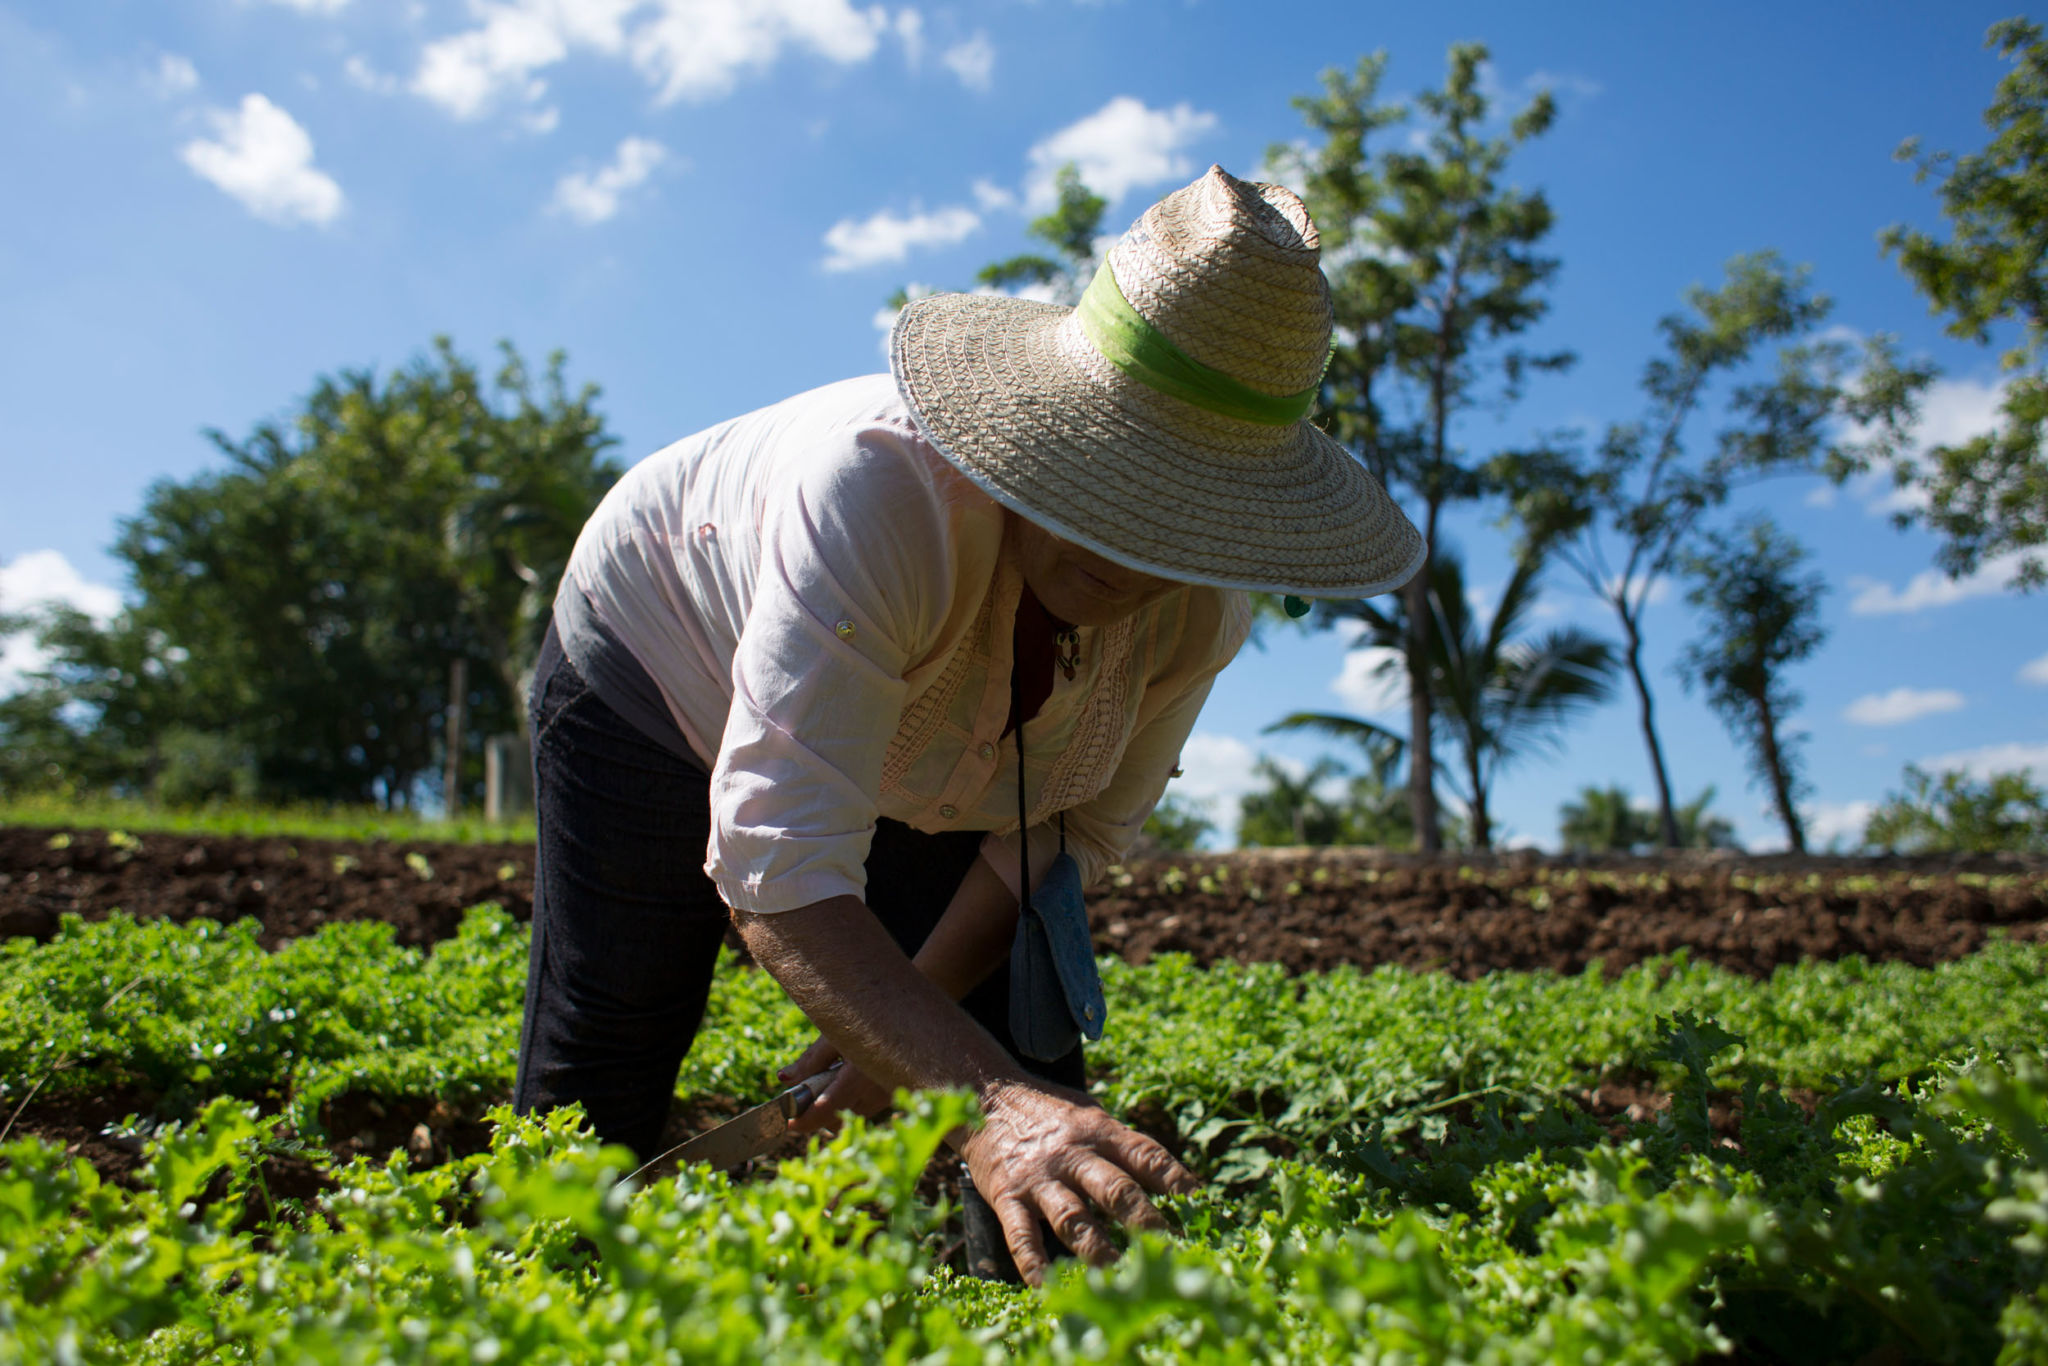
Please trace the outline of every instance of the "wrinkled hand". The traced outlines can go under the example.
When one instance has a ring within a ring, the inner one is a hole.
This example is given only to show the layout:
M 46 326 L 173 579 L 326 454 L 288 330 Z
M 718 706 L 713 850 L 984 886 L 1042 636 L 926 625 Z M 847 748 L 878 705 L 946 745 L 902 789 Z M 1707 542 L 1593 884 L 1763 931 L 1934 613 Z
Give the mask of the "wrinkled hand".
M 870 1117 L 886 1109 L 893 1096 L 850 1063 L 842 1062 L 842 1055 L 822 1034 L 804 1052 L 796 1062 L 777 1071 L 778 1078 L 786 1087 L 841 1063 L 832 1080 L 803 1114 L 790 1123 L 789 1132 L 797 1135 L 838 1130 L 845 1112 Z
M 1119 1123 L 1084 1094 L 1048 1085 L 1005 1083 L 984 1092 L 985 1125 L 956 1142 L 975 1185 L 999 1219 L 1019 1273 L 1029 1285 L 1041 1284 L 1049 1261 L 1039 1222 L 1042 1216 L 1068 1248 L 1091 1265 L 1106 1265 L 1120 1255 L 1105 1226 L 1105 1219 L 1136 1228 L 1163 1229 L 1167 1224 L 1145 1193 L 1187 1193 L 1197 1188 L 1199 1181 L 1155 1141 Z

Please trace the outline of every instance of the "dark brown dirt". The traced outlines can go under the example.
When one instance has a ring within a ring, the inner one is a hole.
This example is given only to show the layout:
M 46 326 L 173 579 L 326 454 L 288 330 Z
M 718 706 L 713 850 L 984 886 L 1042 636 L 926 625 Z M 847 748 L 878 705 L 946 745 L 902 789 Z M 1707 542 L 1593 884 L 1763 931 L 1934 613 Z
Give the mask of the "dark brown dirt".
M 1572 974 L 1599 958 L 1610 971 L 1683 948 L 1700 960 L 1761 977 L 1782 964 L 1852 955 L 1926 965 L 1968 955 L 1995 930 L 2024 941 L 2048 938 L 2048 867 L 2030 862 L 1685 856 L 1583 863 L 1518 856 L 1434 860 L 1360 850 L 1265 850 L 1226 855 L 1172 855 L 1127 861 L 1090 895 L 1096 947 L 1139 963 L 1160 952 L 1186 952 L 1200 961 L 1272 961 L 1294 971 L 1395 964 L 1471 978 L 1492 970 L 1545 968 Z M 467 906 L 495 900 L 521 921 L 531 914 L 532 848 L 524 845 L 397 844 L 0 827 L 0 934 L 48 938 L 65 911 L 98 920 L 117 908 L 139 918 L 257 920 L 268 947 L 333 921 L 376 919 L 392 923 L 400 943 L 425 946 L 452 934 Z
M 66 911 L 97 921 L 118 908 L 139 919 L 234 921 L 253 916 L 260 924 L 259 940 L 268 948 L 332 922 L 375 919 L 391 923 L 403 945 L 427 946 L 454 933 L 466 908 L 489 900 L 503 905 L 517 920 L 531 917 L 533 849 L 529 846 L 334 841 L 280 837 L 241 838 L 153 833 L 111 837 L 107 831 L 0 827 L 0 934 L 49 938 Z
M 1499 969 L 1580 971 L 1597 958 L 1610 971 L 1675 951 L 1749 975 L 1766 976 L 1779 965 L 1852 955 L 1924 965 L 1960 958 L 1980 948 L 1994 929 L 2023 941 L 2048 938 L 2048 873 L 2037 866 L 1996 864 L 1962 868 L 1901 860 L 1676 858 L 1581 865 L 1519 857 L 1466 863 L 1343 850 L 1273 851 L 1217 856 L 1172 856 L 1127 862 L 1090 899 L 1097 948 L 1139 963 L 1160 952 L 1184 952 L 1205 963 L 1226 959 L 1279 962 L 1292 971 L 1389 964 L 1449 972 L 1467 980 Z

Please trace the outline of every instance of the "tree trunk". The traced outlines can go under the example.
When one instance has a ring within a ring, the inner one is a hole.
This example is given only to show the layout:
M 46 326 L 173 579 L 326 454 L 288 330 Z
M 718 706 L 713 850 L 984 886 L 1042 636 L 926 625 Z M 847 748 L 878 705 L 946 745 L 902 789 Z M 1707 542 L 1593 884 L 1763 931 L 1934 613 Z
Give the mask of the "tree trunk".
M 443 783 L 445 814 L 448 819 L 455 819 L 460 807 L 461 781 L 461 765 L 464 737 L 467 685 L 467 660 L 459 657 L 450 663 L 449 692 L 445 717 L 445 749 Z
M 1491 833 L 1487 787 L 1476 745 L 1467 755 L 1468 778 L 1473 796 L 1471 815 L 1471 836 L 1473 848 L 1482 851 L 1491 850 Z
M 1680 848 L 1681 840 L 1667 772 L 1654 722 L 1653 701 L 1641 663 L 1641 639 L 1634 621 L 1624 613 L 1622 618 L 1626 636 L 1625 658 L 1639 702 L 1640 723 L 1651 764 L 1656 791 L 1662 840 L 1666 849 Z
M 1428 667 L 1429 649 L 1427 632 L 1430 622 L 1427 582 L 1430 568 L 1426 560 L 1422 570 L 1401 590 L 1406 604 L 1409 636 L 1405 661 L 1410 693 L 1409 758 L 1409 799 L 1418 850 L 1427 853 L 1440 852 L 1442 845 L 1435 795 L 1432 737 L 1433 713 Z
M 1789 777 L 1784 768 L 1783 758 L 1775 731 L 1775 718 L 1767 692 L 1752 695 L 1758 714 L 1758 744 L 1767 772 L 1778 814 L 1787 832 L 1789 844 L 1794 853 L 1803 854 L 1807 852 L 1803 827 L 1793 803 Z

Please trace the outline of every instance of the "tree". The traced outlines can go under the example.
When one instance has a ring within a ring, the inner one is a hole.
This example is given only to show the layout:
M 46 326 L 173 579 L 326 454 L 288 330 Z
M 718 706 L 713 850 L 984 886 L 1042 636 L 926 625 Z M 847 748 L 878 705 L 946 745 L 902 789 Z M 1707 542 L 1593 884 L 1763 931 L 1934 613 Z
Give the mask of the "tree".
M 1474 43 L 1451 47 L 1445 84 L 1415 97 L 1426 122 L 1418 146 L 1375 153 L 1367 146 L 1375 134 L 1406 121 L 1406 107 L 1377 102 L 1385 54 L 1363 57 L 1352 74 L 1325 72 L 1322 93 L 1294 101 L 1322 145 L 1310 150 L 1275 146 L 1268 160 L 1295 175 L 1322 237 L 1338 335 L 1320 397 L 1328 429 L 1392 489 L 1404 490 L 1418 505 L 1427 555 L 1434 557 L 1442 509 L 1485 493 L 1486 478 L 1452 442 L 1459 416 L 1482 403 L 1505 404 L 1517 397 L 1528 371 L 1568 366 L 1568 353 L 1532 354 L 1509 342 L 1541 319 L 1549 306 L 1540 293 L 1558 266 L 1536 250 L 1551 229 L 1552 213 L 1544 195 L 1502 184 L 1513 151 L 1550 128 L 1556 109 L 1548 93 L 1539 94 L 1510 119 L 1505 136 L 1486 136 L 1491 104 L 1481 85 L 1487 49 Z M 1426 566 L 1404 589 L 1410 637 L 1401 644 L 1410 682 L 1409 777 L 1413 821 L 1424 851 L 1442 847 L 1435 788 L 1433 693 L 1426 679 L 1434 621 L 1425 604 L 1430 576 Z M 1417 416 L 1411 424 L 1392 421 L 1387 397 L 1396 385 L 1405 388 Z
M 538 384 L 508 345 L 502 367 L 488 383 L 442 339 L 430 354 L 382 379 L 367 370 L 320 378 L 301 410 L 285 421 L 261 423 L 241 442 L 211 432 L 229 467 L 184 483 L 160 482 L 121 531 L 115 553 L 129 565 L 136 603 L 104 633 L 74 627 L 35 696 L 118 736 L 130 763 L 174 725 L 213 735 L 253 756 L 258 790 L 267 798 L 406 804 L 436 764 L 448 710 L 459 706 L 480 720 L 476 735 L 521 724 L 519 676 L 529 667 L 562 566 L 583 522 L 615 477 L 592 386 L 570 395 L 558 353 Z M 458 789 L 443 794 L 452 804 L 481 767 L 474 744 L 457 754 Z M 468 675 L 463 695 L 450 694 L 450 677 Z
M 2048 251 L 2044 251 L 2043 225 L 2048 223 L 2048 47 L 2039 24 L 2017 17 L 1992 26 L 1986 43 L 2015 65 L 2001 81 L 1983 119 L 1993 137 L 1978 153 L 1920 155 L 1916 139 L 1901 145 L 1898 158 L 1917 162 L 1917 178 L 1937 181 L 1941 211 L 1951 227 L 1948 241 L 1898 224 L 1880 238 L 1936 315 L 1947 315 L 1949 335 L 1987 345 L 1995 328 L 2017 323 L 2020 336 L 2000 357 L 2009 374 L 1995 431 L 1915 457 L 1899 442 L 1877 459 L 1842 460 L 1832 471 L 1838 479 L 1882 462 L 1900 485 L 1913 485 L 1925 494 L 1924 504 L 1898 513 L 1900 523 L 1920 522 L 1942 539 L 1937 561 L 1952 578 L 1973 572 L 1990 556 L 2018 555 L 2015 585 L 2025 592 L 2048 584 L 2048 450 L 2043 450 L 2048 417 Z
M 1641 385 L 1647 405 L 1640 419 L 1609 425 L 1597 451 L 1588 457 L 1562 443 L 1502 456 L 1494 465 L 1526 544 L 1546 544 L 1614 613 L 1622 629 L 1622 656 L 1633 687 L 1654 786 L 1659 832 L 1667 848 L 1683 843 L 1643 654 L 1645 610 L 1674 569 L 1703 515 L 1723 505 L 1741 482 L 1781 472 L 1811 472 L 1861 455 L 1854 434 L 1891 432 L 1925 377 L 1898 371 L 1883 337 L 1867 347 L 1860 366 L 1867 376 L 1887 367 L 1896 382 L 1889 390 L 1849 382 L 1860 362 L 1849 346 L 1831 339 L 1782 346 L 1770 375 L 1737 385 L 1725 400 L 1725 421 L 1707 454 L 1696 453 L 1687 433 L 1709 401 L 1715 380 L 1740 372 L 1766 343 L 1808 335 L 1828 316 L 1830 302 L 1810 289 L 1806 267 L 1788 267 L 1774 252 L 1736 256 L 1718 288 L 1693 287 L 1685 296 L 1687 309 L 1661 319 L 1662 351 L 1645 364 Z
M 1196 849 L 1205 837 L 1216 829 L 1214 823 L 1197 803 L 1169 795 L 1163 798 L 1148 816 L 1141 833 L 1141 841 L 1159 849 L 1184 851 Z
M 1433 694 L 1432 716 L 1461 754 L 1471 842 L 1478 849 L 1491 848 L 1490 794 L 1499 775 L 1525 756 L 1553 746 L 1566 721 L 1609 695 L 1615 664 L 1611 645 L 1575 627 L 1557 628 L 1528 639 L 1520 634 L 1540 596 L 1542 560 L 1526 556 L 1517 563 L 1490 618 L 1482 625 L 1472 609 L 1461 556 L 1445 544 L 1431 563 L 1424 605 L 1432 620 L 1425 679 Z M 1355 647 L 1385 650 L 1382 669 L 1407 671 L 1405 656 L 1394 653 L 1415 636 L 1406 618 L 1408 599 L 1402 594 L 1388 611 L 1369 601 L 1324 605 L 1331 617 L 1349 617 L 1363 626 Z M 1371 752 L 1415 754 L 1412 737 L 1397 736 L 1363 719 L 1320 713 L 1294 713 L 1266 730 L 1309 730 L 1357 739 Z
M 180 729 L 191 730 L 195 712 L 180 686 L 179 653 L 128 609 L 103 627 L 78 609 L 60 605 L 35 613 L 0 619 L 0 634 L 30 628 L 48 662 L 26 674 L 23 687 L 0 701 L 0 784 L 12 790 L 67 789 L 137 797 L 151 795 L 162 763 L 164 739 Z
M 1629 853 L 1659 841 L 1656 814 L 1635 808 L 1627 791 L 1616 784 L 1605 788 L 1583 787 L 1577 799 L 1560 805 L 1560 840 L 1566 852 Z
M 1904 769 L 1902 792 L 1891 794 L 1867 822 L 1863 842 L 1889 852 L 1940 853 L 2048 852 L 2048 795 L 2022 771 L 1993 773 L 1980 782 L 1956 771 L 1943 772 L 1938 779 L 1910 764 Z
M 1678 815 L 1681 847 L 1691 849 L 1739 849 L 1732 823 L 1709 810 L 1717 789 L 1710 784 L 1691 802 L 1679 808 Z
M 1692 582 L 1686 599 L 1703 614 L 1703 636 L 1684 649 L 1677 665 L 1687 687 L 1701 686 L 1709 703 L 1748 750 L 1753 772 L 1768 788 L 1792 850 L 1803 853 L 1807 842 L 1796 802 L 1806 789 L 1800 775 L 1797 739 L 1784 728 L 1802 699 L 1784 681 L 1785 668 L 1811 654 L 1826 637 L 1817 615 L 1825 584 L 1819 577 L 1798 574 L 1807 553 L 1766 518 L 1757 517 L 1733 533 L 1712 533 L 1703 538 L 1701 548 L 1684 556 L 1680 567 Z
M 1241 796 L 1238 841 L 1241 846 L 1323 846 L 1342 842 L 1345 831 L 1342 810 L 1319 794 L 1317 789 L 1344 771 L 1342 765 L 1328 757 L 1319 758 L 1298 778 L 1270 757 L 1261 756 L 1254 765 L 1254 774 L 1266 782 L 1266 788 Z
M 1605 788 L 1583 787 L 1578 799 L 1560 806 L 1560 840 L 1565 849 L 1572 852 L 1634 852 L 1662 842 L 1662 833 L 1656 813 L 1637 807 L 1626 789 L 1616 784 Z M 1694 801 L 1678 808 L 1679 848 L 1734 848 L 1732 824 L 1708 810 L 1716 791 L 1710 784 Z
M 1055 249 L 1057 257 L 1026 253 L 984 266 L 976 276 L 982 285 L 1001 290 L 1040 287 L 1057 303 L 1076 304 L 1097 266 L 1096 246 L 1107 201 L 1084 185 L 1076 165 L 1067 162 L 1055 174 L 1055 204 L 1051 211 L 1028 224 L 1027 233 Z
M 1056 255 L 1027 252 L 983 266 L 975 277 L 983 289 L 1033 295 L 1070 306 L 1079 300 L 1098 265 L 1096 246 L 1108 202 L 1087 187 L 1074 163 L 1063 164 L 1054 175 L 1055 202 L 1050 211 L 1027 224 L 1027 234 L 1052 248 Z M 888 309 L 900 311 L 913 296 L 911 287 L 897 289 L 887 300 Z

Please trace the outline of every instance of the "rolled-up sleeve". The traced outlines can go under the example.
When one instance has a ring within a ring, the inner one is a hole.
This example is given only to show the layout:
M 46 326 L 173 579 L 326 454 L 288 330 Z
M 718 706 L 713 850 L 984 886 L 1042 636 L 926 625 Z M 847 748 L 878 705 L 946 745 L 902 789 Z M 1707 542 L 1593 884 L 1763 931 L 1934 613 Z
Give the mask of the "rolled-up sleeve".
M 1242 593 L 1218 592 L 1205 604 L 1199 620 L 1189 622 L 1171 662 L 1148 683 L 1133 734 L 1109 783 L 1091 799 L 1064 812 L 1067 848 L 1079 865 L 1083 886 L 1094 884 L 1108 866 L 1125 856 L 1163 794 L 1218 673 L 1236 655 L 1250 632 L 1250 600 Z M 1018 895 L 1019 838 L 1014 830 L 985 840 L 981 855 Z M 1030 829 L 1029 844 L 1034 883 L 1041 879 L 1060 846 L 1057 820 Z
M 864 864 L 872 838 L 883 759 L 905 702 L 907 666 L 936 631 L 953 591 L 952 532 L 919 465 L 901 444 L 869 434 L 847 458 L 817 461 L 787 488 L 770 495 L 763 517 L 753 598 L 734 658 L 732 702 L 710 786 L 711 832 L 705 869 L 729 905 L 748 912 L 776 913 L 865 889 Z

